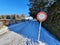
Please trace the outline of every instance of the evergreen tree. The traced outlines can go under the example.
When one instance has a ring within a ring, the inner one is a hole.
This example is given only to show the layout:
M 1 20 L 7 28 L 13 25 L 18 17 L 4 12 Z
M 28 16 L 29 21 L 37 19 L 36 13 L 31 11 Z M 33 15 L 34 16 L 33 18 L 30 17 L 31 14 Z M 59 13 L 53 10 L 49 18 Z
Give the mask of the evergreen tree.
M 48 15 L 48 19 L 45 22 L 44 21 L 42 25 L 43 25 L 43 27 L 45 27 L 49 32 L 55 36 L 58 40 L 60 40 L 60 0 L 57 0 L 56 3 L 54 3 L 54 0 L 53 1 L 51 1 L 51 3 L 49 2 L 50 0 L 29 0 L 30 1 L 30 5 L 29 6 L 31 7 L 29 8 L 30 12 L 29 12 L 30 16 L 32 16 L 33 18 L 36 18 L 36 16 L 38 12 L 43 11 L 47 12 Z M 52 3 L 53 2 L 53 3 Z M 54 4 L 53 4 L 54 3 Z
M 29 4 L 30 8 L 29 7 L 30 13 L 29 11 L 30 16 L 33 16 L 31 17 L 36 18 L 37 13 L 41 11 L 43 11 L 47 12 L 48 7 L 49 7 L 54 4 L 55 0 L 29 0 L 30 2 L 30 6 Z

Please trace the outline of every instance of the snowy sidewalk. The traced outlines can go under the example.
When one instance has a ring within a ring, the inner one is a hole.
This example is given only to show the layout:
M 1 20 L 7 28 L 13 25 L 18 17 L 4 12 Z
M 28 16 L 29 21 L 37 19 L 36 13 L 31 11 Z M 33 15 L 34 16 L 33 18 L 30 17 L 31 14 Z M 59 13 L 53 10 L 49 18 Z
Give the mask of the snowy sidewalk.
M 26 38 L 24 38 L 20 35 L 11 31 L 8 31 L 8 27 L 3 27 L 5 28 L 0 29 L 0 45 L 25 45 L 26 43 Z M 23 40 L 22 41 L 22 39 L 23 39 Z
M 7 32 L 1 35 L 0 36 L 0 45 L 25 45 L 26 43 L 26 38 L 24 38 L 20 35 L 17 34 L 13 32 L 7 31 Z

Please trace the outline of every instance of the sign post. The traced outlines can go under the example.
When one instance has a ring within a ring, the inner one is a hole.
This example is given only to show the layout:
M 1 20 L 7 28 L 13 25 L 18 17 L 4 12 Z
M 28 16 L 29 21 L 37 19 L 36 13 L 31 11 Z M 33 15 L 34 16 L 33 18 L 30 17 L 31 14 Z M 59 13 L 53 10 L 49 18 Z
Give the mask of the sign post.
M 40 23 L 38 35 L 38 42 L 40 42 L 40 36 L 41 26 L 42 22 L 44 22 L 47 18 L 47 13 L 45 12 L 39 12 L 37 15 L 37 19 Z

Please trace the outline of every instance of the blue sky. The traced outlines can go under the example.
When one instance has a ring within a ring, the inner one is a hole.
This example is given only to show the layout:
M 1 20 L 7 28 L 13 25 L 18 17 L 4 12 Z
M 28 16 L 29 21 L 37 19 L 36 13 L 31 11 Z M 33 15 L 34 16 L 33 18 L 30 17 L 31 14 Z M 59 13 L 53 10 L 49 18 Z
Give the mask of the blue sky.
M 29 6 L 26 4 L 29 4 L 29 0 L 0 0 L 0 15 L 3 14 L 24 14 L 28 16 L 29 14 L 28 15 L 29 11 Z

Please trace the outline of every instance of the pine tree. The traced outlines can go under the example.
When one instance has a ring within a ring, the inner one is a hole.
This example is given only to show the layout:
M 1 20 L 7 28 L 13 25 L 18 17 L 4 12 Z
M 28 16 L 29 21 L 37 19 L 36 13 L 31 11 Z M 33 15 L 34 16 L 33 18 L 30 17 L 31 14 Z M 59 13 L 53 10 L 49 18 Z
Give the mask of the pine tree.
M 37 13 L 41 11 L 41 7 L 44 7 L 42 8 L 43 11 L 46 11 L 48 15 L 48 19 L 45 22 L 44 21 L 42 25 L 43 25 L 43 27 L 45 27 L 50 33 L 53 34 L 57 39 L 60 40 L 60 0 L 57 0 L 56 3 L 53 4 L 53 5 L 49 5 L 48 7 L 45 7 L 47 3 L 48 4 L 48 0 L 45 1 L 45 0 L 43 0 L 41 1 L 41 0 L 29 0 L 30 1 L 30 5 L 29 6 L 30 6 L 29 10 L 31 11 L 29 12 L 30 16 L 32 16 L 33 18 L 36 18 Z M 47 11 L 45 10 L 47 8 Z M 50 1 L 50 0 L 49 0 Z M 50 7 L 49 7 L 50 6 Z
M 34 19 L 36 17 L 37 13 L 41 11 L 41 6 L 42 8 L 47 4 L 47 0 L 30 0 L 30 6 L 29 4 L 30 8 L 29 7 L 30 13 L 29 11 L 30 17 L 31 15 Z M 45 10 L 44 9 L 44 11 L 45 11 Z
M 55 2 L 55 0 L 29 0 L 30 2 L 30 6 L 29 4 L 30 8 L 29 7 L 30 13 L 29 11 L 30 16 L 33 16 L 31 17 L 36 18 L 37 13 L 41 11 L 43 11 L 47 12 L 48 8 L 52 6 L 50 5 L 53 5 Z

